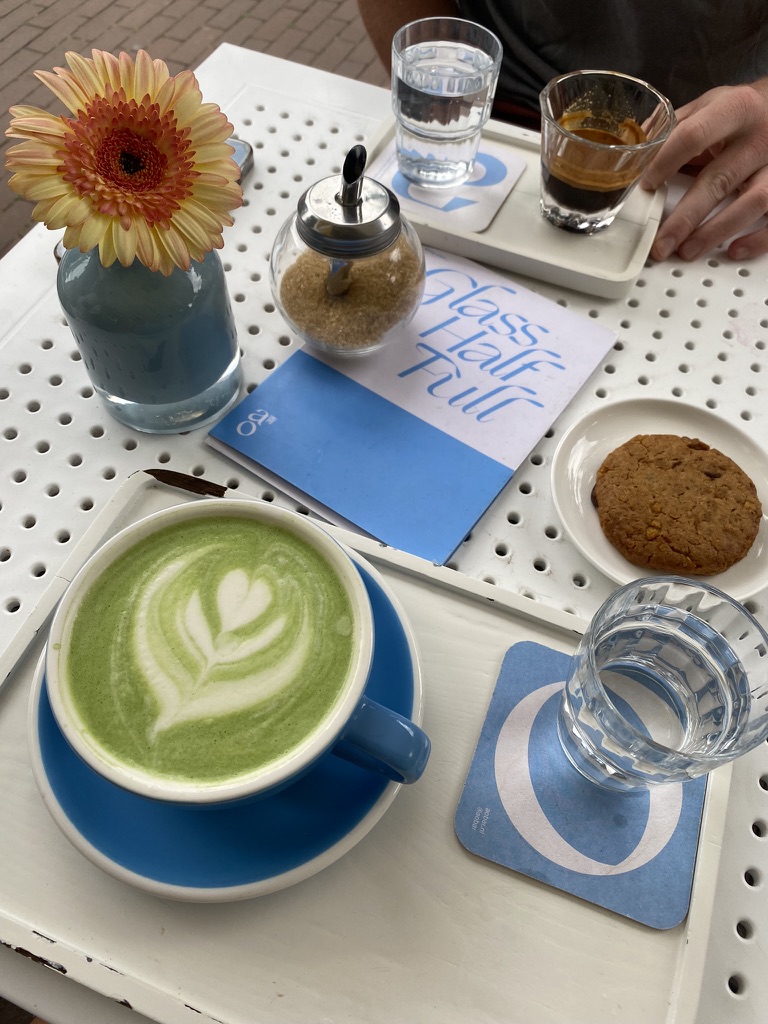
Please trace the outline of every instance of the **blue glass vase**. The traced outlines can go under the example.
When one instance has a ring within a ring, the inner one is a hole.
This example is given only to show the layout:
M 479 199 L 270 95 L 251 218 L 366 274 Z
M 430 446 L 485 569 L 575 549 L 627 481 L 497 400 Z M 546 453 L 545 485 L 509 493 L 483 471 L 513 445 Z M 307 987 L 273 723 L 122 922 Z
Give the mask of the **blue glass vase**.
M 138 430 L 156 433 L 175 433 L 203 426 L 219 418 L 236 401 L 242 379 L 237 338 L 223 267 L 216 251 L 209 252 L 201 263 L 193 262 L 187 272 L 177 268 L 167 277 L 148 269 L 137 260 L 127 269 L 116 262 L 109 268 L 101 264 L 97 248 L 86 253 L 67 249 L 59 265 L 57 284 L 59 299 L 94 388 L 114 418 Z

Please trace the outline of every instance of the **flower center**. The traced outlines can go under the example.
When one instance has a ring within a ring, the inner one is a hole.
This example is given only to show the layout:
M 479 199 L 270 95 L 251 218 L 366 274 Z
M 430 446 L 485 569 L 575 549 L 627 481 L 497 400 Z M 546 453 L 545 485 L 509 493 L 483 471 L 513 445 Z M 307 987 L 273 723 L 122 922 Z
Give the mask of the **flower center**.
M 120 155 L 120 164 L 121 168 L 126 174 L 131 175 L 135 174 L 144 168 L 144 164 L 140 157 L 131 152 L 123 151 Z
M 141 136 L 126 128 L 117 128 L 107 132 L 97 148 L 96 166 L 99 173 L 105 180 L 134 192 L 146 191 L 156 188 L 162 179 L 168 163 L 168 157 L 159 150 L 151 140 Z
M 192 184 L 198 173 L 195 169 L 195 155 L 190 145 L 189 129 L 180 130 L 172 112 L 161 115 L 157 103 L 128 101 L 121 89 L 107 97 L 94 97 L 84 110 L 79 111 L 77 119 L 67 121 L 72 132 L 63 150 L 64 180 L 71 182 L 76 192 L 89 197 L 95 209 L 107 216 L 118 216 L 123 227 L 128 230 L 135 215 L 149 224 L 167 227 L 173 214 L 191 193 Z

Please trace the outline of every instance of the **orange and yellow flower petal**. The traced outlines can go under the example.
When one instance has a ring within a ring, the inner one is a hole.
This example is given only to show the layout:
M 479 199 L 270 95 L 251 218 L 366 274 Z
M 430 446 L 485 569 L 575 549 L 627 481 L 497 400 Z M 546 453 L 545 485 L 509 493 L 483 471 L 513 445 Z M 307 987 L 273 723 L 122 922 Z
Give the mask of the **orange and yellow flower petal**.
M 129 265 L 135 258 L 165 275 L 223 244 L 221 229 L 233 223 L 230 211 L 241 205 L 242 195 L 227 139 L 233 129 L 217 105 L 203 102 L 196 79 L 190 71 L 171 77 L 167 65 L 140 50 L 135 61 L 127 54 L 114 55 L 94 49 L 91 59 L 67 52 L 67 67 L 36 74 L 75 116 L 61 118 L 25 104 L 14 107 L 7 136 L 25 140 L 8 151 L 5 164 L 15 172 L 10 180 L 11 188 L 37 203 L 32 215 L 52 227 L 65 227 L 64 245 L 85 250 L 98 246 L 102 262 Z
M 90 215 L 90 205 L 77 197 L 69 194 L 58 198 L 50 207 L 46 215 L 46 222 L 51 229 L 58 230 L 70 224 L 75 225 L 83 223 Z

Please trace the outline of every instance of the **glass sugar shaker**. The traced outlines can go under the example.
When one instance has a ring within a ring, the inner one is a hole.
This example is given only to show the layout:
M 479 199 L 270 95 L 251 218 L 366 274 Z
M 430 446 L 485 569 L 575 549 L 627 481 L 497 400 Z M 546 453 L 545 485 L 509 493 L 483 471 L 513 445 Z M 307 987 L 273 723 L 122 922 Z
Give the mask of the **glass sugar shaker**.
M 398 330 L 411 320 L 422 299 L 425 281 L 425 266 L 422 248 L 416 232 L 400 212 L 398 200 L 390 190 L 364 173 L 367 156 L 364 146 L 356 145 L 347 154 L 341 175 L 322 179 L 306 190 L 298 202 L 297 209 L 279 231 L 270 256 L 270 282 L 275 303 L 294 333 L 310 346 L 328 353 L 347 355 L 369 353 L 397 337 Z

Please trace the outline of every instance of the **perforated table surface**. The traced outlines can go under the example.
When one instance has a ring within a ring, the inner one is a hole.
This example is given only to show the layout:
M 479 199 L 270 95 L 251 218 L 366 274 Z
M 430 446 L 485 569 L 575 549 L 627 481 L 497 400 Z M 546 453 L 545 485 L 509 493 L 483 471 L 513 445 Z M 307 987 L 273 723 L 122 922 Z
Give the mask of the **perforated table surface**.
M 458 573 L 585 621 L 616 586 L 576 549 L 555 511 L 550 488 L 551 460 L 561 436 L 584 413 L 624 398 L 666 399 L 695 406 L 743 429 L 768 452 L 765 375 L 768 371 L 768 258 L 739 265 L 717 254 L 688 265 L 674 260 L 646 267 L 624 297 L 610 301 L 530 280 L 522 283 L 619 332 L 613 349 L 454 555 L 449 566 Z M 0 264 L 0 651 L 5 648 L 45 592 L 46 586 L 73 546 L 124 480 L 138 470 L 164 466 L 291 506 L 295 504 L 205 445 L 203 431 L 174 437 L 138 434 L 112 420 L 94 395 L 57 302 L 55 288 L 54 234 L 36 227 Z M 296 343 L 271 301 L 267 265 L 274 235 L 308 184 L 338 170 L 351 144 L 371 141 L 390 112 L 387 91 L 225 45 L 198 69 L 204 96 L 219 103 L 255 152 L 255 168 L 245 183 L 245 199 L 222 253 L 239 333 L 247 388 L 255 387 L 296 348 Z M 768 1008 L 768 971 L 766 967 L 768 848 L 768 748 L 764 745 L 734 767 L 698 1020 L 699 1024 L 735 1024 L 765 1020 Z M 745 603 L 764 622 L 768 622 L 767 591 L 760 589 Z M 8 957 L 2 959 L 0 991 L 19 999 Z M 67 1019 L 66 995 L 59 984 L 55 998 L 60 1020 Z

